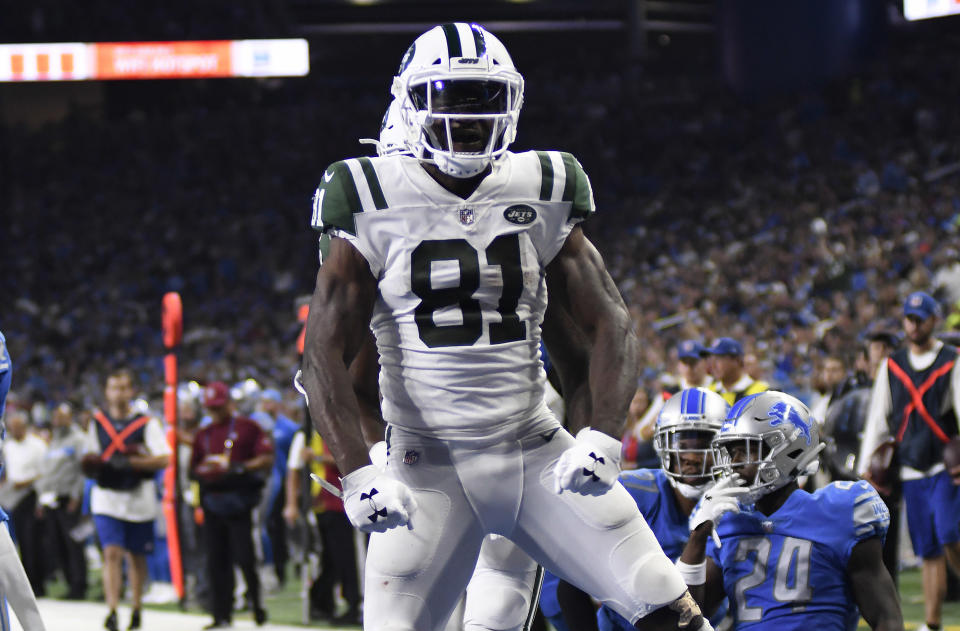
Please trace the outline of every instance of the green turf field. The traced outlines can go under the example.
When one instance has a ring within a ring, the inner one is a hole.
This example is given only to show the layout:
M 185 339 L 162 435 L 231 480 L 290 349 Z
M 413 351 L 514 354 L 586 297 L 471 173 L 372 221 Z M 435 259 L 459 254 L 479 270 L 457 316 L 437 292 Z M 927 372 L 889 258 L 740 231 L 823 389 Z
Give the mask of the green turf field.
M 301 623 L 300 586 L 299 580 L 295 579 L 288 581 L 286 588 L 281 591 L 267 595 L 265 599 L 271 622 L 297 625 Z M 906 630 L 917 629 L 924 621 L 920 570 L 912 569 L 900 573 L 900 588 L 902 607 Z M 960 602 L 947 602 L 944 606 L 943 615 L 944 631 L 960 631 Z M 100 585 L 98 572 L 91 572 L 90 591 L 91 599 L 102 601 L 102 592 Z M 54 597 L 66 592 L 66 585 L 59 582 L 51 586 L 48 593 Z M 178 610 L 178 605 L 146 605 L 148 609 Z M 238 613 L 237 618 L 249 617 L 248 613 Z M 324 624 L 313 623 L 314 627 L 328 627 Z M 860 629 L 868 629 L 867 625 L 861 622 Z M 191 608 L 192 611 L 200 612 L 200 608 Z
M 901 603 L 906 629 L 915 629 L 924 623 L 924 614 L 920 569 L 912 569 L 900 573 L 900 585 Z M 943 622 L 945 631 L 960 631 L 960 602 L 948 602 L 944 604 L 943 615 Z M 861 622 L 860 629 L 868 629 L 867 625 Z

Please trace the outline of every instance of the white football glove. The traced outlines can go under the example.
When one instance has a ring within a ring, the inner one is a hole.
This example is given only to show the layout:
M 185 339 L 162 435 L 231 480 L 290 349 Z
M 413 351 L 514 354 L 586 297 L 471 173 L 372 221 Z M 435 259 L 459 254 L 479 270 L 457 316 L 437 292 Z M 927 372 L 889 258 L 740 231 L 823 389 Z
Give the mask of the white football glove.
M 620 471 L 621 442 L 613 437 L 587 427 L 578 432 L 575 445 L 564 452 L 554 467 L 555 491 L 559 494 L 566 490 L 586 495 L 601 495 L 610 489 L 617 481 Z
M 737 474 L 723 478 L 708 490 L 704 494 L 700 501 L 694 509 L 689 518 L 689 527 L 690 533 L 704 523 L 709 521 L 715 524 L 722 515 L 728 512 L 736 513 L 740 511 L 739 498 L 750 491 L 742 486 L 743 482 Z M 713 531 L 715 542 L 719 544 L 718 537 Z
M 371 464 L 357 469 L 341 479 L 344 507 L 348 518 L 355 527 L 364 532 L 382 532 L 398 526 L 410 526 L 410 517 L 416 510 L 417 504 L 410 490 L 405 484 L 386 475 L 375 465 Z
M 369 456 L 372 464 L 382 471 L 386 469 L 388 457 L 387 456 L 387 445 L 385 441 L 379 441 L 372 446 L 369 451 Z

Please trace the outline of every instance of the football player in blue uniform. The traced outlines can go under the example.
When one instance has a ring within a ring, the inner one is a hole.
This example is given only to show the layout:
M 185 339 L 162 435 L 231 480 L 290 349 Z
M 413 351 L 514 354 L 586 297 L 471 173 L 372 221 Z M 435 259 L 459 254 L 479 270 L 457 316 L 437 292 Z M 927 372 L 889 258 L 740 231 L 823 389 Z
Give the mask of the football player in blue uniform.
M 711 468 L 713 464 L 711 444 L 731 408 L 720 395 L 703 388 L 688 388 L 672 396 L 663 406 L 657 419 L 654 445 L 662 464 L 662 469 L 640 469 L 621 472 L 620 481 L 632 496 L 667 556 L 673 560 L 678 560 L 689 538 L 689 517 L 701 496 L 712 485 Z M 597 613 L 599 631 L 632 630 L 634 625 L 605 605 Z M 725 607 L 710 617 L 714 626 L 723 618 Z
M 882 561 L 882 542 L 889 524 L 889 511 L 874 489 L 865 481 L 834 482 L 811 494 L 799 488 L 796 479 L 816 466 L 821 445 L 816 420 L 799 400 L 782 392 L 770 391 L 746 397 L 733 407 L 713 443 L 715 471 L 723 477 L 704 496 L 690 517 L 691 536 L 678 565 L 699 602 L 709 611 L 726 595 L 737 631 L 754 629 L 850 631 L 856 628 L 861 614 L 873 630 L 902 631 L 903 623 L 896 588 Z M 709 537 L 714 528 L 718 539 Z

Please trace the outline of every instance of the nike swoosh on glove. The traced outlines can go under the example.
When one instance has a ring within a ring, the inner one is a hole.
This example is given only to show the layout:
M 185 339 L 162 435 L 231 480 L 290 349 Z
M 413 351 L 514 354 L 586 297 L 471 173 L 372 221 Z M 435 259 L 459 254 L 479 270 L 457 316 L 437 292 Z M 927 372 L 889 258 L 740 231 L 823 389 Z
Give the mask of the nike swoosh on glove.
M 601 495 L 609 490 L 617 481 L 620 471 L 621 442 L 613 437 L 588 427 L 581 430 L 576 437 L 576 444 L 565 451 L 554 467 L 555 491 L 559 494 L 566 490 L 586 495 Z
M 410 517 L 416 510 L 417 504 L 409 488 L 401 482 L 385 474 L 373 464 L 355 470 L 341 479 L 345 511 L 350 522 L 361 531 L 370 533 L 383 532 L 391 528 L 405 525 L 410 527 Z
M 722 515 L 728 512 L 736 513 L 740 511 L 739 498 L 750 490 L 742 486 L 743 482 L 737 474 L 723 478 L 708 490 L 704 494 L 700 501 L 694 509 L 689 519 L 689 528 L 691 533 L 704 522 L 710 521 L 715 524 Z

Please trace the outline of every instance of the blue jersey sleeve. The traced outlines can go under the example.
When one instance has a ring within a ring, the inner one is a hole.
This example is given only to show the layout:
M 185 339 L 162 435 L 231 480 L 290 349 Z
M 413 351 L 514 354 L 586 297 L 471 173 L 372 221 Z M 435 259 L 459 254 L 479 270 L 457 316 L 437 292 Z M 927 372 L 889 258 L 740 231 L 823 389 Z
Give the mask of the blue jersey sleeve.
M 862 480 L 855 482 L 835 482 L 828 485 L 818 492 L 823 508 L 823 515 L 832 517 L 823 524 L 822 536 L 840 557 L 845 567 L 853 548 L 862 541 L 872 537 L 885 538 L 890 522 L 890 515 L 888 509 L 876 491 L 868 482 Z
M 630 494 L 636 503 L 641 513 L 649 521 L 651 514 L 659 500 L 660 488 L 654 471 L 646 469 L 622 471 L 619 480 Z

